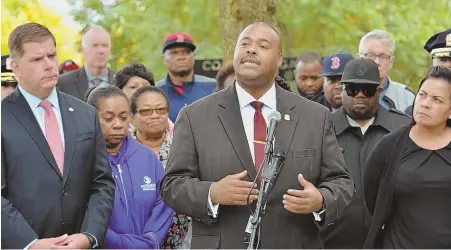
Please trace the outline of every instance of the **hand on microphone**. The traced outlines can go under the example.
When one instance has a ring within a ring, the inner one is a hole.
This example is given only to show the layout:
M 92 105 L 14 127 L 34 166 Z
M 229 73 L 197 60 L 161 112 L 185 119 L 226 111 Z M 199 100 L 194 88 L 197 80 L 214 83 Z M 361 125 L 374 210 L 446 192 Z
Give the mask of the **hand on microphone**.
M 289 189 L 285 195 L 283 195 L 283 200 L 284 208 L 289 211 L 293 213 L 300 214 L 309 214 L 322 208 L 323 200 L 323 196 L 313 184 L 304 179 L 303 175 L 299 173 L 298 178 L 300 185 L 305 189 L 301 190 Z
M 252 182 L 245 181 L 241 180 L 247 175 L 247 170 L 243 171 L 243 172 L 231 175 L 225 177 L 219 181 L 212 184 L 210 191 L 210 197 L 211 201 L 215 204 L 226 205 L 247 205 L 247 199 L 249 191 L 252 186 Z M 249 200 L 249 204 L 253 202 L 258 199 L 258 194 L 257 185 L 255 185 L 251 192 Z

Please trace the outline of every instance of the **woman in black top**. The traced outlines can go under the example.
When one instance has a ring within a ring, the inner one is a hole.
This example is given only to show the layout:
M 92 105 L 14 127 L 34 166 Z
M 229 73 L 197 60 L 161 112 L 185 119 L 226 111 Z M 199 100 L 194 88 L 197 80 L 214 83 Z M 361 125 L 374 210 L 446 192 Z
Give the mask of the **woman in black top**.
M 406 249 L 431 248 L 451 248 L 451 70 L 440 67 L 432 67 L 426 77 L 420 85 L 419 91 L 415 99 L 413 111 L 413 121 L 411 125 L 385 136 L 374 149 L 367 161 L 364 172 L 364 190 L 367 207 L 374 216 L 364 248 L 402 248 Z

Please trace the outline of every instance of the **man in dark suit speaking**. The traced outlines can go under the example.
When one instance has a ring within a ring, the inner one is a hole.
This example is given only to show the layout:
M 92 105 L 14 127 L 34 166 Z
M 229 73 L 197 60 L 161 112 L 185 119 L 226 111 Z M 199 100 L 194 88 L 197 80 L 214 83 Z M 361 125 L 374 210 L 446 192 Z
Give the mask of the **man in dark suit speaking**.
M 329 224 L 336 220 L 350 202 L 354 194 L 353 182 L 346 169 L 345 163 L 334 133 L 329 112 L 322 106 L 286 91 L 274 84 L 276 73 L 282 62 L 283 56 L 280 36 L 274 29 L 264 23 L 256 23 L 246 27 L 238 38 L 233 62 L 236 75 L 236 82 L 234 86 L 210 96 L 182 109 L 176 122 L 174 138 L 169 157 L 166 173 L 161 183 L 161 191 L 164 201 L 176 211 L 194 217 L 193 225 L 192 248 L 212 249 L 217 248 L 244 248 L 245 229 L 250 213 L 246 205 L 246 197 L 263 159 L 264 149 L 261 144 L 265 139 L 269 113 L 274 109 L 282 113 L 282 119 L 278 126 L 275 138 L 275 148 L 281 149 L 286 155 L 284 164 L 267 201 L 267 213 L 262 221 L 260 235 L 260 248 L 319 248 L 323 246 L 319 233 L 318 224 Z M 256 201 L 258 192 L 254 188 L 250 201 Z
M 47 28 L 37 23 L 27 23 L 16 28 L 9 36 L 8 44 L 11 57 L 11 67 L 18 79 L 18 88 L 1 102 L 1 195 L 1 223 L 2 231 L 1 240 L 2 248 L 69 248 L 97 248 L 103 241 L 108 225 L 113 206 L 115 185 L 109 165 L 106 149 L 96 112 L 92 107 L 66 94 L 57 91 L 55 87 L 58 77 L 58 67 L 55 37 Z

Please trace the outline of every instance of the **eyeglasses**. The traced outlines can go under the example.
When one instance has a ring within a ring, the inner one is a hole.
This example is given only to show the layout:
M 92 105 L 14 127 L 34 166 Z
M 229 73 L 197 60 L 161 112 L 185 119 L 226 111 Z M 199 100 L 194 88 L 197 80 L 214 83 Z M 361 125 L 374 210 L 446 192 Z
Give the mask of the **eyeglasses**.
M 168 107 L 159 107 L 161 108 L 149 109 L 141 109 L 137 111 L 141 116 L 146 117 L 151 116 L 154 112 L 159 115 L 164 115 L 168 114 Z
M 378 85 L 362 84 L 344 84 L 343 87 L 346 92 L 347 95 L 351 97 L 353 97 L 357 96 L 360 91 L 367 97 L 371 97 L 374 96 L 377 91 L 378 87 Z
M 364 57 L 372 60 L 376 60 L 376 58 L 378 58 L 382 61 L 386 61 L 390 59 L 391 57 L 392 59 L 392 56 L 384 54 L 377 55 L 372 53 L 367 53 L 363 54 L 360 54 Z

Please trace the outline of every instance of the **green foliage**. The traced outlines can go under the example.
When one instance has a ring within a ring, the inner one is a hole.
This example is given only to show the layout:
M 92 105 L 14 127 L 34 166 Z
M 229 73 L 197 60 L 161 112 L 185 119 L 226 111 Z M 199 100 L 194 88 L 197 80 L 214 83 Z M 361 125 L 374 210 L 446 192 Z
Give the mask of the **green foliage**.
M 112 58 L 110 62 L 113 69 L 118 70 L 128 63 L 142 63 L 152 71 L 158 80 L 165 77 L 166 69 L 162 62 L 162 46 L 163 40 L 168 33 L 179 31 L 191 34 L 197 47 L 196 58 L 217 58 L 222 54 L 221 45 L 221 35 L 219 31 L 219 12 L 216 1 L 190 0 L 162 0 L 110 1 L 102 6 L 98 0 L 85 0 L 81 5 L 79 0 L 67 0 L 74 7 L 73 12 L 76 20 L 86 26 L 90 24 L 92 20 L 108 29 L 111 33 L 112 39 Z
M 70 59 L 78 63 L 81 63 L 81 55 L 76 48 L 74 41 L 77 37 L 77 31 L 69 27 L 62 22 L 62 17 L 57 15 L 57 14 L 41 5 L 38 0 L 1 0 L 2 8 L 2 16 L 1 29 L 2 33 L 1 40 L 1 54 L 8 54 L 8 39 L 11 32 L 18 26 L 30 22 L 37 22 L 49 28 L 49 29 L 54 35 L 57 42 L 57 50 L 59 62 Z
M 396 42 L 395 63 L 390 75 L 395 81 L 406 83 L 416 89 L 420 80 L 424 75 L 431 62 L 430 56 L 422 47 L 431 35 L 451 27 L 451 0 L 431 0 L 426 2 L 422 0 L 350 0 L 346 1 L 334 0 L 277 0 L 276 16 L 282 32 L 285 56 L 294 58 L 303 52 L 312 50 L 325 55 L 344 50 L 356 55 L 360 38 L 373 29 L 384 29 L 392 33 Z M 164 77 L 166 71 L 161 59 L 161 45 L 164 38 L 169 32 L 183 31 L 192 35 L 198 47 L 196 58 L 222 58 L 222 51 L 220 19 L 217 0 L 138 0 L 134 1 L 120 0 L 113 1 L 85 0 L 67 0 L 73 7 L 73 13 L 76 20 L 85 25 L 95 22 L 106 27 L 112 34 L 112 68 L 117 70 L 127 63 L 140 62 L 144 64 L 155 74 L 157 79 Z

